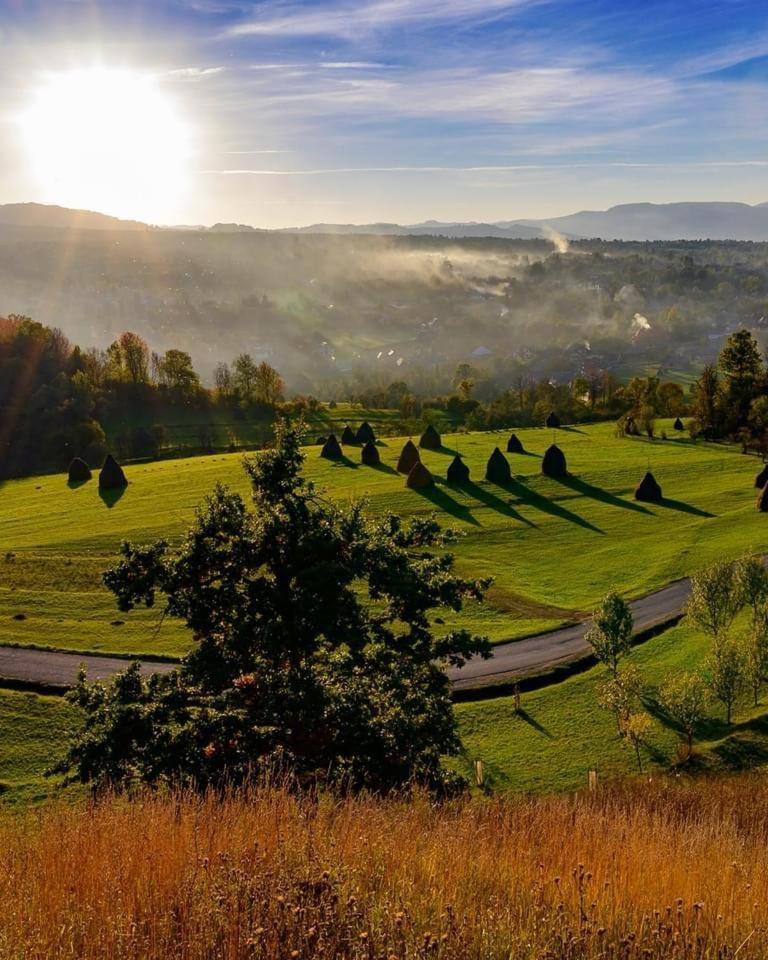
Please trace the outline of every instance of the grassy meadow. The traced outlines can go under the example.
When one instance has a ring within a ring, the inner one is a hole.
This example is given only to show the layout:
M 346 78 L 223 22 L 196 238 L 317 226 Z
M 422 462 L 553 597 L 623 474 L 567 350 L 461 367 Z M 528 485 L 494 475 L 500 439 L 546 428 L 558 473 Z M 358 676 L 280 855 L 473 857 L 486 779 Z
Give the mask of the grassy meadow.
M 370 797 L 303 801 L 273 785 L 232 796 L 149 795 L 130 802 L 107 798 L 93 805 L 51 804 L 40 810 L 0 814 L 0 958 L 36 960 L 166 960 L 183 957 L 187 960 L 299 960 L 375 960 L 379 958 L 463 960 L 715 960 L 759 960 L 768 954 L 768 835 L 768 783 L 762 775 L 699 781 L 646 780 L 574 795 L 509 798 L 435 805 L 426 799 L 381 801 Z
M 720 558 L 768 548 L 768 519 L 754 511 L 753 477 L 758 463 L 727 448 L 669 435 L 669 440 L 618 439 L 610 423 L 557 431 L 557 441 L 566 454 L 573 478 L 563 483 L 540 476 L 540 457 L 554 434 L 548 430 L 518 431 L 528 453 L 510 456 L 515 480 L 504 487 L 482 481 L 485 461 L 496 443 L 504 448 L 507 434 L 445 434 L 445 450 L 422 454 L 439 483 L 425 494 L 408 490 L 393 468 L 404 438 L 382 440 L 382 466 L 376 470 L 359 465 L 359 450 L 347 447 L 348 460 L 337 464 L 320 460 L 318 447 L 307 447 L 306 474 L 340 501 L 367 496 L 370 510 L 409 514 L 433 512 L 464 534 L 454 548 L 461 572 L 497 578 L 486 602 L 468 609 L 460 621 L 501 641 L 582 616 L 611 587 L 636 596 Z M 128 466 L 129 488 L 117 499 L 101 499 L 95 481 L 70 489 L 62 475 L 7 482 L 0 489 L 0 642 L 42 645 L 87 651 L 179 655 L 189 642 L 181 625 L 160 621 L 157 610 L 119 614 L 100 582 L 101 572 L 113 561 L 120 539 L 179 538 L 203 496 L 220 480 L 247 494 L 240 455 L 218 455 Z M 566 790 L 581 787 L 590 768 L 604 778 L 633 771 L 635 760 L 613 731 L 613 719 L 596 705 L 595 686 L 601 672 L 595 668 L 556 685 L 525 694 L 520 715 L 509 696 L 456 705 L 465 753 L 452 763 L 470 775 L 474 758 L 484 760 L 488 782 L 495 790 Z M 62 700 L 7 691 L 1 695 L 0 780 L 10 798 L 36 796 L 49 789 L 41 774 L 59 752 L 76 715 Z M 642 759 L 650 767 L 665 768 L 675 759 L 678 738 L 655 706 L 655 689 L 668 672 L 697 666 L 708 643 L 683 623 L 635 649 L 632 656 L 643 672 L 647 707 L 657 718 Z M 731 730 L 718 720 L 718 706 L 699 732 L 701 767 L 731 769 L 766 762 L 759 742 L 764 732 L 763 703 L 755 710 L 744 700 Z M 668 497 L 662 505 L 635 504 L 630 493 L 650 464 Z M 460 490 L 440 480 L 457 448 L 471 468 L 473 484 Z
M 459 621 L 501 642 L 584 616 L 609 588 L 636 597 L 720 558 L 768 548 L 768 521 L 754 510 L 753 477 L 760 464 L 727 448 L 672 435 L 669 440 L 618 439 L 610 423 L 558 430 L 555 437 L 567 456 L 571 478 L 562 483 L 540 475 L 540 458 L 555 434 L 542 428 L 518 431 L 528 453 L 509 455 L 515 480 L 504 487 L 483 481 L 485 463 L 495 444 L 505 448 L 507 433 L 444 434 L 445 449 L 422 454 L 439 483 L 425 492 L 410 491 L 394 468 L 404 437 L 381 440 L 381 468 L 361 466 L 358 448 L 350 447 L 343 463 L 320 460 L 318 447 L 307 447 L 306 474 L 340 501 L 366 496 L 371 512 L 388 510 L 407 515 L 434 513 L 463 534 L 454 549 L 462 574 L 496 578 L 485 604 L 467 610 Z M 101 572 L 113 562 L 121 539 L 143 542 L 159 537 L 178 538 L 189 525 L 197 505 L 218 480 L 246 494 L 247 484 L 239 453 L 128 465 L 129 488 L 118 498 L 100 498 L 95 481 L 70 489 L 62 475 L 8 481 L 0 486 L 0 643 L 44 645 L 69 649 L 162 655 L 182 655 L 189 639 L 179 624 L 160 622 L 157 610 L 120 615 L 100 581 Z M 637 504 L 631 493 L 650 464 L 667 497 L 662 505 Z M 454 450 L 459 450 L 472 470 L 472 483 L 466 488 L 449 487 L 443 479 Z

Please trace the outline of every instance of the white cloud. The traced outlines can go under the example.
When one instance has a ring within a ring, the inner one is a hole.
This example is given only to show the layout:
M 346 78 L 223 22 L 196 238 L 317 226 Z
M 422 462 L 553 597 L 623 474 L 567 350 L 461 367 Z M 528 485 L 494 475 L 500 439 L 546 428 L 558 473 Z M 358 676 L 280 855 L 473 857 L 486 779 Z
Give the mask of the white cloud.
M 210 67 L 199 67 L 194 66 L 190 67 L 167 70 L 163 75 L 164 78 L 182 81 L 196 82 L 222 73 L 226 69 L 222 66 Z
M 272 2 L 259 7 L 259 17 L 236 25 L 226 31 L 226 36 L 333 36 L 356 38 L 363 31 L 369 32 L 407 23 L 437 22 L 494 16 L 518 7 L 547 2 L 547 0 L 373 0 L 366 3 L 346 3 L 324 8 Z

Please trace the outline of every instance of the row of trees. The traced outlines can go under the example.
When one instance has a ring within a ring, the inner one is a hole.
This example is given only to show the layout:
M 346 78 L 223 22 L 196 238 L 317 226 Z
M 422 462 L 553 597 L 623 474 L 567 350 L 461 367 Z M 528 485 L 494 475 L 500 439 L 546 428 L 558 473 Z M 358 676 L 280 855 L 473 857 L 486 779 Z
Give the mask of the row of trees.
M 122 456 L 154 456 L 168 439 L 163 420 L 172 418 L 176 410 L 193 408 L 206 409 L 218 404 L 270 418 L 283 399 L 284 385 L 278 373 L 267 362 L 257 364 L 245 353 L 236 359 L 227 389 L 204 389 L 188 353 L 172 348 L 161 354 L 151 351 L 145 340 L 133 332 L 122 333 L 106 350 L 73 347 L 61 332 L 22 316 L 0 317 L 0 477 L 63 468 L 73 456 L 81 456 L 94 466 L 99 464 L 107 451 L 106 426 L 128 420 L 127 426 L 113 432 L 112 443 Z
M 724 711 L 726 723 L 730 726 L 738 700 L 748 692 L 756 707 L 763 687 L 768 681 L 768 573 L 760 558 L 748 556 L 737 561 L 717 564 L 692 578 L 690 595 L 686 607 L 688 622 L 709 637 L 709 648 L 699 669 L 671 674 L 666 677 L 656 693 L 656 703 L 677 728 L 685 740 L 687 758 L 691 755 L 697 729 L 706 720 L 710 703 L 719 701 Z M 614 715 L 619 736 L 632 748 L 641 768 L 641 747 L 649 738 L 654 723 L 645 706 L 649 696 L 637 665 L 627 660 L 631 650 L 633 623 L 630 607 L 619 595 L 612 593 L 607 596 L 595 612 L 586 638 L 606 671 L 597 688 L 599 704 Z M 734 631 L 734 621 L 743 611 L 747 624 L 739 631 Z

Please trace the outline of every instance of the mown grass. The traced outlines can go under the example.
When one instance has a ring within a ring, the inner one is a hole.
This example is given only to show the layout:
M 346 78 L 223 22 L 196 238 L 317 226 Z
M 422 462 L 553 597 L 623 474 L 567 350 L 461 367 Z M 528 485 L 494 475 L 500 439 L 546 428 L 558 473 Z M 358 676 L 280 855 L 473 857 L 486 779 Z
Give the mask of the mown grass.
M 0 816 L 0 958 L 36 960 L 172 960 L 247 960 L 378 960 L 385 957 L 400 960 L 684 960 L 759 960 L 768 954 L 768 782 L 753 775 L 699 783 L 644 780 L 580 795 L 433 804 L 422 798 L 379 800 L 370 797 L 299 799 L 277 785 L 225 796 L 148 795 L 129 803 L 112 797 L 91 805 L 50 806 L 30 813 Z
M 610 423 L 556 431 L 556 439 L 567 455 L 572 478 L 563 483 L 540 476 L 540 456 L 554 437 L 552 430 L 518 430 L 528 454 L 510 456 L 515 479 L 504 487 L 483 481 L 485 463 L 495 444 L 505 447 L 507 433 L 444 434 L 445 449 L 426 453 L 422 457 L 439 481 L 434 489 L 420 493 L 409 490 L 393 468 L 404 438 L 384 438 L 380 447 L 383 465 L 377 469 L 360 466 L 358 448 L 348 448 L 346 461 L 334 464 L 319 459 L 317 447 L 307 447 L 306 474 L 340 501 L 367 496 L 371 512 L 393 511 L 407 516 L 432 512 L 464 534 L 454 549 L 461 574 L 496 578 L 486 602 L 457 618 L 445 615 L 446 625 L 466 624 L 500 642 L 584 616 L 609 588 L 635 597 L 721 558 L 768 547 L 768 522 L 754 510 L 753 476 L 759 463 L 727 448 L 670 435 L 670 440 L 617 439 Z M 101 499 L 94 481 L 71 490 L 62 476 L 34 478 L 0 484 L 0 641 L 123 653 L 181 654 L 187 647 L 188 637 L 179 624 L 160 622 L 157 610 L 118 615 L 99 577 L 114 560 L 121 539 L 180 538 L 205 494 L 220 480 L 247 495 L 247 484 L 238 453 L 128 466 L 130 485 L 119 499 Z M 631 492 L 650 464 L 668 499 L 661 505 L 635 504 Z M 473 484 L 460 490 L 441 481 L 455 449 L 461 452 L 472 471 Z

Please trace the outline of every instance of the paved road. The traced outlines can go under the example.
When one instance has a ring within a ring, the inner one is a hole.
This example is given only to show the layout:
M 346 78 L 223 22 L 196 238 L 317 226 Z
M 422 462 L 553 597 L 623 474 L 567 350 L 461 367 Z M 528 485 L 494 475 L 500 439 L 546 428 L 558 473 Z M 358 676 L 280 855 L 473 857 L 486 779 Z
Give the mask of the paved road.
M 455 689 L 474 687 L 500 681 L 506 677 L 522 676 L 540 672 L 584 657 L 590 653 L 590 647 L 583 638 L 589 623 L 582 623 L 535 636 L 495 646 L 491 659 L 472 658 L 463 668 L 448 670 Z M 673 582 L 667 586 L 630 604 L 634 619 L 635 632 L 639 633 L 672 620 L 681 614 L 690 590 L 690 582 L 687 578 Z
M 493 657 L 489 660 L 474 658 L 462 668 L 450 670 L 449 676 L 458 690 L 500 681 L 504 678 L 536 673 L 584 657 L 591 650 L 583 638 L 588 624 L 582 623 L 536 636 L 495 646 Z M 81 663 L 86 668 L 90 680 L 103 679 L 125 668 L 128 661 L 115 657 L 90 655 L 14 647 L 0 647 L 0 686 L 3 680 L 62 688 L 74 685 Z M 690 589 L 689 579 L 682 579 L 631 603 L 637 633 L 670 621 L 681 613 Z M 142 666 L 142 673 L 165 672 L 173 668 L 174 662 L 145 662 Z

